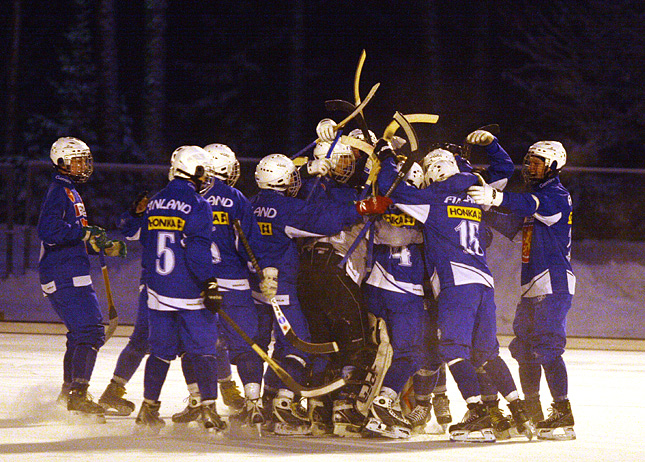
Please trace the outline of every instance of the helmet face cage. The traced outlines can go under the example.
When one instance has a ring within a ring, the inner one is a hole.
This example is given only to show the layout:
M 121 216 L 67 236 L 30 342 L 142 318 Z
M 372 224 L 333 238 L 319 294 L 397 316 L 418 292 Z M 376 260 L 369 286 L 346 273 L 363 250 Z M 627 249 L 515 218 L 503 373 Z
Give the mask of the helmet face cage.
M 292 160 L 282 154 L 272 154 L 262 159 L 258 164 L 256 168 L 255 175 L 256 183 L 260 189 L 271 189 L 284 192 L 289 196 L 295 196 L 298 192 L 301 186 L 301 180 L 299 172 Z
M 527 153 L 524 158 L 523 162 L 522 175 L 526 183 L 537 183 L 553 177 L 558 174 L 560 170 L 566 163 L 566 151 L 560 142 L 554 141 L 540 141 L 530 146 Z M 535 157 L 543 161 L 544 165 L 541 174 L 537 172 L 531 173 L 531 157 Z
M 93 172 L 93 158 L 90 150 L 86 143 L 74 137 L 62 137 L 53 143 L 50 152 L 50 158 L 56 169 L 62 173 L 68 176 L 75 182 L 80 183 L 84 183 L 89 179 Z M 72 172 L 72 169 L 77 170 L 80 166 L 80 170 Z
M 425 156 L 422 162 L 425 170 L 425 174 L 426 184 L 443 181 L 448 178 L 459 172 L 459 169 L 453 154 L 445 149 L 438 148 L 431 151 Z
M 207 146 L 203 149 L 211 155 L 211 166 L 215 177 L 223 181 L 230 186 L 234 186 L 240 177 L 240 165 L 233 151 L 227 146 L 223 144 L 214 143 Z
M 353 174 L 355 170 L 356 158 L 353 153 L 351 147 L 344 144 L 338 141 L 334 147 L 333 151 L 329 157 L 331 164 L 331 169 L 330 171 L 331 177 L 340 183 L 346 183 Z M 331 143 L 324 141 L 319 141 L 314 148 L 313 154 L 315 159 L 321 159 L 326 157 L 330 147 Z

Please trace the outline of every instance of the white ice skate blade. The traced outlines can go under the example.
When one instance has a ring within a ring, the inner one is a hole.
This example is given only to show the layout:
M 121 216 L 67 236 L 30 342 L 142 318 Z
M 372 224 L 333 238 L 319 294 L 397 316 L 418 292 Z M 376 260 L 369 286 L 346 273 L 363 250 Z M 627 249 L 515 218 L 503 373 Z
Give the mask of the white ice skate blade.
M 285 436 L 309 436 L 310 434 L 309 427 L 305 426 L 294 426 L 280 422 L 276 422 L 274 425 L 273 431 L 276 435 Z
M 488 443 L 494 443 L 496 439 L 495 435 L 492 429 L 483 429 L 475 431 L 461 430 L 456 430 L 450 433 L 450 441 L 463 442 Z
M 379 434 L 379 435 L 394 439 L 408 439 L 411 435 L 411 431 L 405 428 L 397 426 L 389 426 L 378 420 L 374 418 L 370 418 L 365 426 L 366 430 Z
M 350 424 L 334 423 L 333 432 L 334 435 L 341 437 L 357 438 L 361 438 L 362 436 L 359 428 L 354 425 Z
M 537 435 L 538 439 L 563 441 L 576 439 L 576 435 L 573 426 L 568 426 L 564 427 L 560 427 L 551 429 L 537 429 Z

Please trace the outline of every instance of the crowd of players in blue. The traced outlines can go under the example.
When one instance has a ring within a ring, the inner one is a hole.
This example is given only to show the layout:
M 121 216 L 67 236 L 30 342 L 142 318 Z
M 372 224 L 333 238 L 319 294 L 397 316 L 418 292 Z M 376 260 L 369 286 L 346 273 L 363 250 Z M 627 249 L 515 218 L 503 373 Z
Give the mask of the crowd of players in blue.
M 261 159 L 254 173 L 260 193 L 248 199 L 234 186 L 241 172 L 234 152 L 224 144 L 178 147 L 171 155 L 168 185 L 151 197 L 142 193 L 120 219 L 120 230 L 127 240 L 138 240 L 143 247 L 138 312 L 133 334 L 118 359 L 113 377 L 97 403 L 87 393 L 97 354 L 106 340 L 99 307 L 89 273 L 89 255 L 126 256 L 126 242 L 108 238 L 104 229 L 90 225 L 76 184 L 88 181 L 93 169 L 91 151 L 83 141 L 71 137 L 59 138 L 50 149 L 55 174 L 43 202 L 37 230 L 43 245 L 39 267 L 41 288 L 68 329 L 60 402 L 71 412 L 103 421 L 106 415 L 130 415 L 136 404 L 124 398 L 126 385 L 146 356 L 143 400 L 135 421 L 137 430 L 156 433 L 166 424 L 160 416 L 160 395 L 171 361 L 179 356 L 189 395 L 187 407 L 171 416 L 174 426 L 194 422 L 213 433 L 247 428 L 282 435 L 407 438 L 426 429 L 432 417 L 453 441 L 488 442 L 509 438 L 574 439 L 574 421 L 568 397 L 567 372 L 562 356 L 566 344 L 565 319 L 576 287 L 570 262 L 572 201 L 557 175 L 566 162 L 565 148 L 557 141 L 540 141 L 529 147 L 522 170 L 526 192 L 503 191 L 514 170 L 513 162 L 492 133 L 481 129 L 469 134 L 465 142 L 486 150 L 488 168 L 474 169 L 456 145 L 436 145 L 405 173 L 406 140 L 396 136 L 377 140 L 373 133 L 356 129 L 341 139 L 335 121 L 325 118 L 317 126 L 318 141 L 311 159 L 272 154 Z M 515 334 L 509 348 L 519 367 L 521 396 L 507 364 L 499 357 L 493 277 L 486 261 L 486 249 L 491 243 L 491 227 L 510 239 L 522 238 L 521 293 L 513 325 Z M 335 353 L 305 352 L 288 340 L 276 321 L 276 304 L 298 339 L 310 345 L 335 344 Z M 446 371 L 452 376 L 469 410 L 460 422 L 453 423 L 446 391 Z M 539 394 L 543 371 L 552 401 L 546 419 Z M 308 390 L 324 390 L 305 397 L 285 383 L 283 373 Z M 261 353 L 269 351 L 280 368 L 267 367 Z M 227 418 L 217 407 L 218 392 L 229 409 Z M 346 379 L 342 388 L 324 389 L 338 378 Z M 230 365 L 234 365 L 243 390 L 238 387 Z M 404 179 L 391 191 L 398 175 Z

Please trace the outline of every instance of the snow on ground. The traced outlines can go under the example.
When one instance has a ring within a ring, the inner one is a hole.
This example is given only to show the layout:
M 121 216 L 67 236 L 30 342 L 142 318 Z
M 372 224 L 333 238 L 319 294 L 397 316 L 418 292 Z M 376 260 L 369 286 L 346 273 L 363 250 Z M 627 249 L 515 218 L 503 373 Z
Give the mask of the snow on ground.
M 55 400 L 60 388 L 65 337 L 60 335 L 0 334 L 0 379 L 3 389 L 0 399 L 0 461 L 172 461 L 183 460 L 221 462 L 248 460 L 301 462 L 332 461 L 410 461 L 417 460 L 440 461 L 475 460 L 479 462 L 494 461 L 645 461 L 645 441 L 642 435 L 645 424 L 645 352 L 572 350 L 565 353 L 570 379 L 570 396 L 576 421 L 577 440 L 564 442 L 528 441 L 522 438 L 491 444 L 450 443 L 446 435 L 419 435 L 409 440 L 367 439 L 258 437 L 221 435 L 210 438 L 197 428 L 173 429 L 169 415 L 184 408 L 187 393 L 178 360 L 173 363 L 162 393 L 162 415 L 168 424 L 157 438 L 133 435 L 134 417 L 108 417 L 107 424 L 82 424 L 70 419 L 65 411 L 57 407 Z M 128 339 L 119 336 L 110 340 L 100 351 L 90 390 L 98 398 L 111 377 L 117 357 Z M 449 379 L 449 393 L 453 418 L 460 420 L 466 409 L 454 383 Z M 128 397 L 140 406 L 142 393 L 143 366 L 128 385 Z M 501 354 L 515 374 L 517 366 L 504 348 Z M 545 409 L 548 404 L 546 388 L 543 384 Z M 220 413 L 226 414 L 226 407 L 218 402 Z

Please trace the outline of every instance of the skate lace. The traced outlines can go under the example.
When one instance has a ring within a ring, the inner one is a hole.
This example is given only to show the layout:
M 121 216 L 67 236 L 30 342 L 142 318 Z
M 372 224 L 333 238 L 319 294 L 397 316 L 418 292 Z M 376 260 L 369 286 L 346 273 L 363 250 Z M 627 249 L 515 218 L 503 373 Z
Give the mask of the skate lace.
M 564 414 L 559 411 L 558 409 L 553 406 L 552 406 L 548 408 L 549 417 L 546 420 L 547 423 L 551 423 L 556 421 L 561 418 Z
M 428 406 L 417 405 L 407 416 L 408 421 L 414 424 L 421 423 L 427 421 L 428 416 L 430 412 L 430 407 Z
M 435 397 L 433 400 L 433 404 L 436 413 L 441 415 L 449 413 L 449 401 L 447 397 Z

